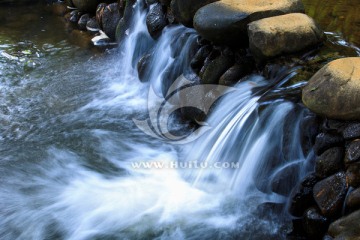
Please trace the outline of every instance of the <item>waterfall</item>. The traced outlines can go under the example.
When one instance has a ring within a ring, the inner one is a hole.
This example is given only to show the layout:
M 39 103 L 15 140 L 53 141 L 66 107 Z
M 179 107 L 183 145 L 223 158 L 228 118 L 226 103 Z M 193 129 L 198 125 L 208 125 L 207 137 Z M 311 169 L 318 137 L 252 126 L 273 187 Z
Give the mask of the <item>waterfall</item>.
M 219 100 L 206 122 L 210 130 L 195 141 L 185 145 L 177 145 L 149 137 L 134 125 L 132 118 L 145 119 L 148 113 L 146 107 L 149 87 L 161 98 L 178 76 L 189 71 L 190 60 L 197 36 L 193 30 L 180 26 L 167 26 L 158 40 L 153 41 L 147 32 L 145 22 L 146 12 L 140 0 L 133 7 L 133 18 L 125 37 L 117 50 L 111 52 L 107 57 L 80 62 L 76 68 L 49 76 L 53 80 L 70 79 L 88 90 L 80 94 L 72 92 L 72 84 L 62 91 L 50 87 L 45 90 L 56 94 L 56 104 L 43 106 L 44 112 L 29 104 L 29 112 L 26 108 L 22 117 L 31 119 L 34 109 L 42 121 L 35 121 L 22 140 L 4 142 L 1 153 L 0 234 L 1 239 L 220 239 L 279 239 L 285 236 L 290 218 L 286 213 L 286 202 L 291 188 L 308 170 L 307 159 L 312 155 L 303 152 L 301 141 L 303 129 L 301 123 L 307 112 L 302 106 L 283 97 L 277 99 L 271 98 L 271 94 L 286 96 L 288 91 L 301 88 L 301 84 L 289 87 L 285 86 L 293 72 L 278 71 L 269 79 L 256 75 L 250 76 Z M 146 68 L 146 83 L 140 83 L 136 69 L 137 62 L 144 54 L 150 54 L 149 63 Z M 63 106 L 72 106 L 61 111 L 56 110 L 65 94 L 71 95 L 71 102 L 64 102 Z M 46 94 L 40 95 L 38 103 L 49 101 Z M 40 81 L 44 77 L 30 74 L 29 78 Z M 171 124 L 183 125 L 176 119 L 172 119 Z M 190 167 L 192 163 L 202 167 Z M 84 81 L 84 76 L 91 78 Z

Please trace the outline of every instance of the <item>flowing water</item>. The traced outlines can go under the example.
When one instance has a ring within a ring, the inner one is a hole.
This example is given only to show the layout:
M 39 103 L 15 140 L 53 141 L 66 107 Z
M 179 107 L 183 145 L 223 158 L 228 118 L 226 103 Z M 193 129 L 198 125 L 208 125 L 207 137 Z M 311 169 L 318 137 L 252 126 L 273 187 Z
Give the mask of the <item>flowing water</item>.
M 197 36 L 194 31 L 180 26 L 167 27 L 158 41 L 152 40 L 147 32 L 143 7 L 139 0 L 134 9 L 133 21 L 126 37 L 118 48 L 98 55 L 70 44 L 60 22 L 39 7 L 32 10 L 42 17 L 31 22 L 35 28 L 28 29 L 28 23 L 18 27 L 19 34 L 11 27 L 15 22 L 8 18 L 0 29 L 0 99 L 0 239 L 231 239 L 282 239 L 291 227 L 286 209 L 287 196 L 297 181 L 311 169 L 307 159 L 312 159 L 312 152 L 303 150 L 302 137 L 307 130 L 302 123 L 308 112 L 295 101 L 286 100 L 287 93 L 300 89 L 302 83 L 289 87 L 283 86 L 293 75 L 291 70 L 280 69 L 267 79 L 257 75 L 250 76 L 219 101 L 207 121 L 210 130 L 190 144 L 180 145 L 150 137 L 135 126 L 133 119 L 147 119 L 148 94 L 150 85 L 160 97 L 167 90 L 179 75 L 190 72 L 189 64 Z M 146 53 L 152 53 L 147 72 L 149 83 L 140 83 L 136 69 L 137 60 Z M 188 129 L 177 119 L 172 117 L 170 124 L 172 129 Z M 266 97 L 272 94 L 283 96 L 277 99 Z M 30 10 L 24 7 L 22 14 Z

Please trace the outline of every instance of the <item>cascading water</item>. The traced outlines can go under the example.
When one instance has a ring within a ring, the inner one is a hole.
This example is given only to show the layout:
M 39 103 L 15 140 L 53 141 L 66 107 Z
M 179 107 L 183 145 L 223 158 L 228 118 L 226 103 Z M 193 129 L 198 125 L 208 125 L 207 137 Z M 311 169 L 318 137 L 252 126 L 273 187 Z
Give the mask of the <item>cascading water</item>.
M 74 56 L 77 66 L 65 65 L 61 71 L 48 74 L 46 80 L 38 69 L 26 76 L 27 82 L 16 90 L 34 100 L 28 104 L 27 99 L 11 100 L 13 96 L 8 96 L 7 108 L 16 107 L 18 113 L 12 115 L 12 122 L 31 122 L 26 129 L 16 129 L 17 137 L 9 136 L 1 139 L 0 224 L 0 239 L 240 239 L 278 239 L 285 236 L 288 217 L 266 213 L 268 203 L 283 206 L 293 184 L 308 170 L 300 141 L 301 120 L 307 112 L 299 105 L 283 99 L 263 101 L 264 97 L 281 88 L 288 78 L 279 76 L 272 79 L 276 84 L 259 76 L 249 76 L 248 80 L 236 86 L 237 90 L 226 95 L 212 112 L 207 122 L 212 129 L 196 141 L 185 146 L 176 146 L 149 137 L 134 126 L 132 118 L 146 118 L 146 101 L 149 84 L 161 96 L 177 77 L 188 70 L 191 51 L 197 37 L 194 31 L 178 26 L 166 28 L 158 42 L 153 41 L 147 33 L 143 7 L 139 0 L 134 9 L 133 22 L 117 54 L 85 61 Z M 139 83 L 135 64 L 144 53 L 152 53 L 147 70 L 148 84 Z M 206 163 L 206 167 L 190 168 L 189 163 Z M 188 163 L 186 167 L 172 168 L 173 163 Z M 138 163 L 154 163 L 151 168 L 139 167 Z M 63 61 L 64 56 L 58 56 L 57 62 Z M 290 178 L 282 178 L 284 171 Z M 222 164 L 223 168 L 216 168 L 217 164 Z

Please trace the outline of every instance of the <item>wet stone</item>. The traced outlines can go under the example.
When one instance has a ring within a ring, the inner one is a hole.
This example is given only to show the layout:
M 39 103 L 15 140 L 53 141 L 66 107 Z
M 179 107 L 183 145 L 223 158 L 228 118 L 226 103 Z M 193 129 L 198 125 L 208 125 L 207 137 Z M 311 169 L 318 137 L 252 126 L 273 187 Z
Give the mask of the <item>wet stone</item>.
M 321 214 L 317 208 L 313 207 L 307 210 L 304 214 L 303 219 L 303 226 L 305 233 L 306 231 L 307 236 L 313 239 L 321 239 L 321 238 L 326 232 L 329 224 L 329 220 Z
M 330 148 L 339 146 L 343 146 L 344 142 L 344 139 L 340 135 L 328 133 L 320 133 L 316 138 L 314 148 L 315 153 L 318 155 L 322 154 L 325 151 Z
M 329 217 L 337 216 L 341 211 L 343 204 L 347 191 L 348 185 L 347 187 L 346 176 L 344 172 L 340 172 L 325 179 L 315 184 L 313 191 L 314 198 L 323 215 Z
M 342 134 L 345 140 L 349 140 L 357 138 L 360 138 L 360 123 L 354 123 L 349 125 L 344 129 L 344 130 Z
M 346 155 L 345 162 L 347 164 L 359 161 L 360 159 L 360 140 L 356 140 L 356 141 L 351 142 L 348 147 L 346 151 Z
M 343 159 L 344 157 L 344 149 L 341 147 L 334 147 L 336 148 L 331 148 L 327 150 L 316 159 L 315 167 L 316 175 L 320 178 L 324 178 L 332 175 L 344 169 Z
M 90 16 L 89 14 L 85 14 L 81 16 L 78 22 L 78 25 L 79 29 L 84 30 L 86 30 L 86 25 L 89 20 L 90 20 Z
M 348 208 L 355 209 L 359 209 L 360 207 L 360 188 L 357 188 L 350 193 L 347 198 L 346 205 Z
M 348 183 L 350 186 L 355 188 L 360 187 L 360 163 L 356 163 L 349 165 L 346 172 L 346 176 Z
M 318 179 L 315 175 L 316 174 L 312 174 L 308 176 L 293 190 L 293 191 L 290 197 L 289 211 L 292 215 L 297 217 L 301 217 L 306 209 L 308 209 L 311 205 L 315 204 L 313 196 L 313 188 L 316 183 L 317 183 Z

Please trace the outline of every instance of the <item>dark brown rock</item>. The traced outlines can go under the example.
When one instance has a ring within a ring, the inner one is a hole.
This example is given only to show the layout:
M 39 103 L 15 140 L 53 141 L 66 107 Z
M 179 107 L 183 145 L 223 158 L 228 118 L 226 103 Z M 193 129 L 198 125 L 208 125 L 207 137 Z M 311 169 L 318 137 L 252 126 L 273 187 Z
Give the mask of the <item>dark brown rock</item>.
M 114 40 L 115 40 L 116 29 L 119 22 L 122 16 L 121 16 L 119 11 L 118 8 L 118 4 L 116 3 L 111 3 L 113 4 L 109 4 L 104 10 L 102 16 L 102 22 L 101 20 L 102 25 L 101 25 L 103 30 L 108 37 Z
M 344 172 L 340 172 L 325 179 L 315 184 L 313 191 L 314 198 L 323 215 L 327 217 L 332 217 L 338 215 L 341 211 L 347 190 L 348 186 L 346 180 L 346 176 Z
M 86 30 L 86 25 L 89 20 L 90 20 L 90 16 L 89 14 L 85 14 L 81 16 L 78 22 L 78 25 L 79 29 L 84 30 Z
M 138 73 L 139 79 L 142 82 L 146 82 L 147 80 L 146 76 L 148 72 L 147 70 L 152 56 L 152 54 L 147 54 L 142 57 L 141 58 L 138 63 L 137 66 Z
M 220 55 L 210 62 L 204 66 L 200 73 L 201 83 L 206 84 L 216 84 L 218 83 L 221 76 L 233 65 L 234 61 L 231 57 L 225 56 L 224 54 L 220 54 Z
M 315 167 L 316 175 L 320 178 L 324 178 L 332 175 L 340 171 L 344 171 L 344 165 L 343 161 L 344 155 L 344 149 L 340 147 L 334 147 L 336 148 L 331 148 L 327 150 L 316 159 Z
M 348 183 L 350 186 L 355 188 L 360 187 L 360 163 L 355 163 L 350 165 L 349 165 L 346 172 L 346 176 Z
M 293 190 L 289 199 L 290 199 L 289 207 L 289 211 L 292 215 L 297 217 L 301 217 L 306 209 L 307 209 L 315 203 L 313 196 L 313 188 L 316 183 L 317 183 L 318 179 L 315 175 L 316 174 L 312 174 L 308 176 Z
M 347 198 L 346 205 L 348 208 L 355 209 L 359 209 L 360 207 L 360 188 L 357 188 L 350 193 Z
M 211 46 L 207 45 L 208 46 L 203 46 L 197 51 L 190 64 L 194 71 L 198 73 L 203 66 L 206 59 L 209 55 L 210 54 L 212 49 Z
M 331 224 L 328 231 L 331 236 L 338 240 L 359 240 L 360 238 L 360 211 L 357 211 L 345 217 L 339 219 Z
M 330 148 L 335 147 L 342 147 L 344 143 L 344 139 L 340 135 L 327 133 L 320 133 L 316 138 L 314 148 L 315 153 L 318 155 L 322 154 L 325 151 Z
M 242 78 L 246 76 L 251 73 L 254 69 L 255 65 L 251 58 L 244 57 L 242 61 L 237 63 L 230 68 L 220 77 L 219 84 L 224 85 L 230 86 L 236 83 Z
M 158 3 L 153 6 L 150 9 L 147 15 L 146 19 L 146 23 L 148 31 L 153 38 L 157 38 L 160 34 L 163 29 L 167 24 L 166 12 L 164 11 L 163 6 L 159 3 Z
M 307 210 L 304 214 L 303 219 L 303 228 L 309 238 L 313 239 L 321 239 L 327 231 L 329 224 L 329 220 L 321 214 L 317 208 L 313 207 Z

